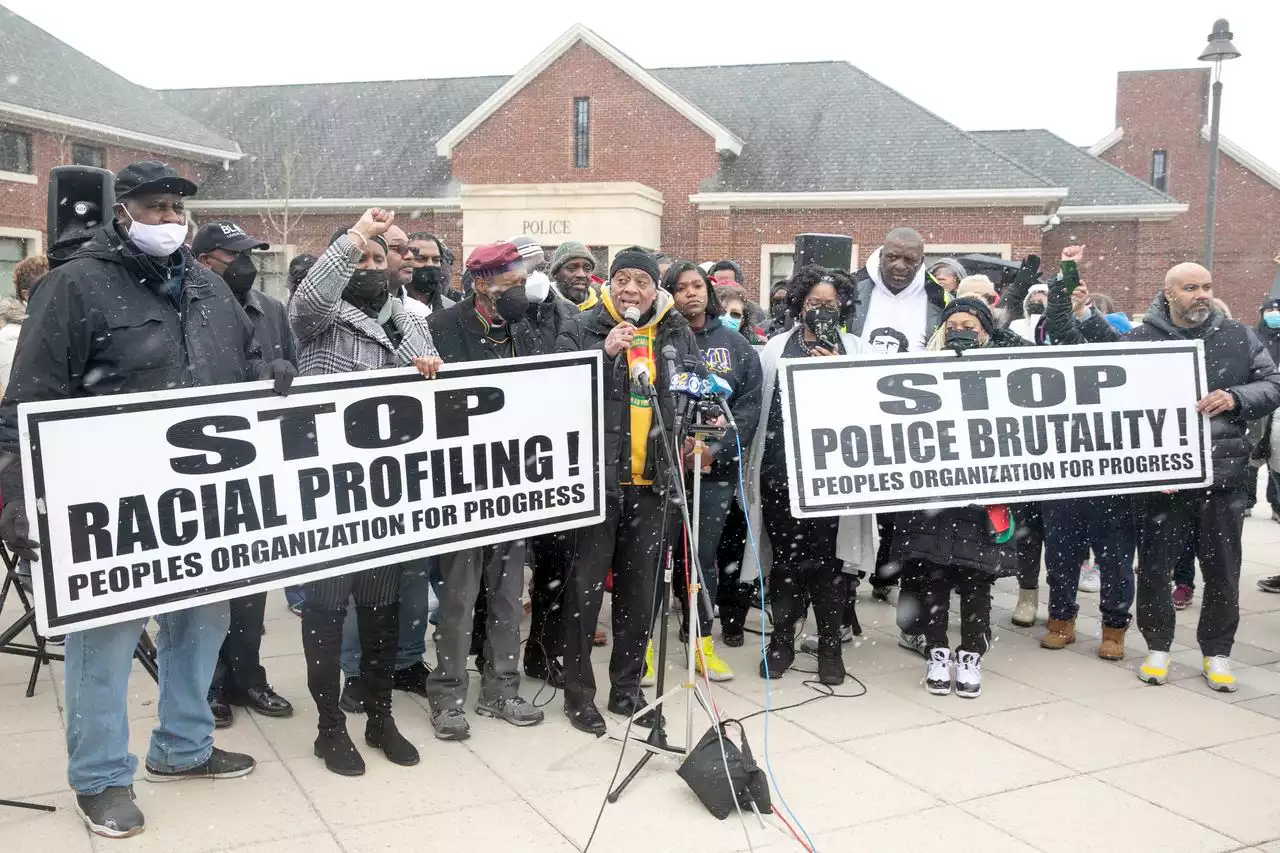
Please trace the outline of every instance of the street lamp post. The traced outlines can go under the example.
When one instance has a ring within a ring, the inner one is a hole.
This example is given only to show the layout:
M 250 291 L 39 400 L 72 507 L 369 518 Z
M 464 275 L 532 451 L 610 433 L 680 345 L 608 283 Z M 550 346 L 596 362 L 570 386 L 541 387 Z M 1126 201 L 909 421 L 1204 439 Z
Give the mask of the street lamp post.
M 1241 55 L 1232 43 L 1233 36 L 1226 19 L 1218 19 L 1215 23 L 1207 45 L 1198 60 L 1213 62 L 1212 80 L 1212 97 L 1209 151 L 1209 165 L 1204 242 L 1203 265 L 1208 269 L 1212 270 L 1214 236 L 1216 189 L 1219 147 L 1219 125 L 1222 94 L 1221 61 L 1237 58 Z

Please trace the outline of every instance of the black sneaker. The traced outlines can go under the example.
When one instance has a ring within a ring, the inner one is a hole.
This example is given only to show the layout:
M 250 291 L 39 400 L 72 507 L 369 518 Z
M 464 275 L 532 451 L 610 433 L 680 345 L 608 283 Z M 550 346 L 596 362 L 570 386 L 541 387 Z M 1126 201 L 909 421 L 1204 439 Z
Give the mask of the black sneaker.
M 340 710 L 350 714 L 365 714 L 365 706 L 366 692 L 359 675 L 346 678 L 339 702 Z
M 633 717 L 637 712 L 648 707 L 647 700 L 640 694 L 632 695 L 611 695 L 607 707 L 609 712 L 627 718 Z M 658 709 L 650 709 L 634 719 L 633 724 L 638 727 L 647 728 L 652 728 L 656 725 L 665 725 L 665 718 L 659 714 L 655 713 Z
M 215 728 L 220 729 L 230 727 L 233 723 L 233 713 L 230 705 L 223 691 L 211 689 L 208 694 L 208 703 L 214 719 Z
M 92 833 L 108 838 L 124 838 L 140 834 L 145 828 L 145 817 L 135 804 L 132 786 L 120 787 L 108 787 L 96 795 L 76 795 L 76 810 Z
M 418 661 L 408 667 L 396 671 L 394 677 L 394 689 L 405 691 L 425 697 L 427 696 L 427 680 L 431 672 L 430 668 L 424 661 Z
M 229 752 L 213 747 L 210 757 L 203 764 L 181 771 L 156 770 L 147 764 L 144 777 L 149 781 L 156 783 L 193 779 L 225 779 L 246 776 L 256 768 L 256 761 L 248 755 Z
M 1269 593 L 1280 593 L 1280 575 L 1263 578 L 1257 581 L 1257 586 L 1259 590 Z
M 722 633 L 722 641 L 725 646 L 730 647 L 742 647 L 745 641 L 744 632 L 740 630 L 736 632 L 725 630 Z
M 595 705 L 591 703 L 586 704 L 580 707 L 575 707 L 566 702 L 563 710 L 574 728 L 597 737 L 605 735 L 608 731 L 606 722 Z

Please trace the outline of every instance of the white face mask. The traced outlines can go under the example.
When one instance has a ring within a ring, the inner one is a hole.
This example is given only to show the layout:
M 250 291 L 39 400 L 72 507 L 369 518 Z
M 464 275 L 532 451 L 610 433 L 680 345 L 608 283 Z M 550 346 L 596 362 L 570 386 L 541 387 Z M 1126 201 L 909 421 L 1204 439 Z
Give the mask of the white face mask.
M 551 282 L 548 276 L 543 271 L 534 271 L 527 276 L 525 288 L 530 304 L 538 304 L 545 300 L 550 292 Z
M 188 228 L 186 223 L 150 225 L 137 222 L 130 217 L 130 224 L 127 231 L 129 239 L 142 251 L 147 255 L 158 258 L 167 258 L 179 249 L 186 239 Z M 122 206 L 121 211 L 128 215 Z

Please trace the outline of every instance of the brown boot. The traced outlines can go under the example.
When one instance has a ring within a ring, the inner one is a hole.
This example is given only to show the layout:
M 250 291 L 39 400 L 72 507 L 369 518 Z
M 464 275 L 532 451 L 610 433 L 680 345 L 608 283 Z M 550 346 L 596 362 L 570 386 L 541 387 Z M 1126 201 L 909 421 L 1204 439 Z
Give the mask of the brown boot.
M 1047 630 L 1040 643 L 1042 648 L 1054 650 L 1060 650 L 1076 641 L 1075 628 L 1075 619 L 1065 620 L 1049 619 L 1047 623 Z
M 1102 640 L 1098 652 L 1098 657 L 1104 660 L 1116 661 L 1124 659 L 1124 639 L 1128 628 L 1114 628 L 1103 626 L 1102 633 Z

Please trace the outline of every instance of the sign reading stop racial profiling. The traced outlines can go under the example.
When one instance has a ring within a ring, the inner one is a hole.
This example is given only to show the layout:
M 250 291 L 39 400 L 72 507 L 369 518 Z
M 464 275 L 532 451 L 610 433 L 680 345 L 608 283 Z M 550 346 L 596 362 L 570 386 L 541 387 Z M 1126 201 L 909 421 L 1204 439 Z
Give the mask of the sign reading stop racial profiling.
M 1196 402 L 1207 393 L 1201 341 L 1186 342 L 987 349 L 910 355 L 791 359 L 780 362 L 787 461 L 791 472 L 791 512 L 796 516 L 817 516 L 1080 497 L 1206 486 L 1212 482 L 1208 418 L 1195 413 Z
M 265 382 L 21 405 L 20 411 L 28 506 L 35 506 L 41 560 L 34 570 L 38 625 L 43 632 L 58 633 L 117 622 L 430 555 L 597 523 L 604 519 L 599 352 L 451 366 L 430 382 L 410 368 L 297 379 L 287 397 L 276 396 Z

